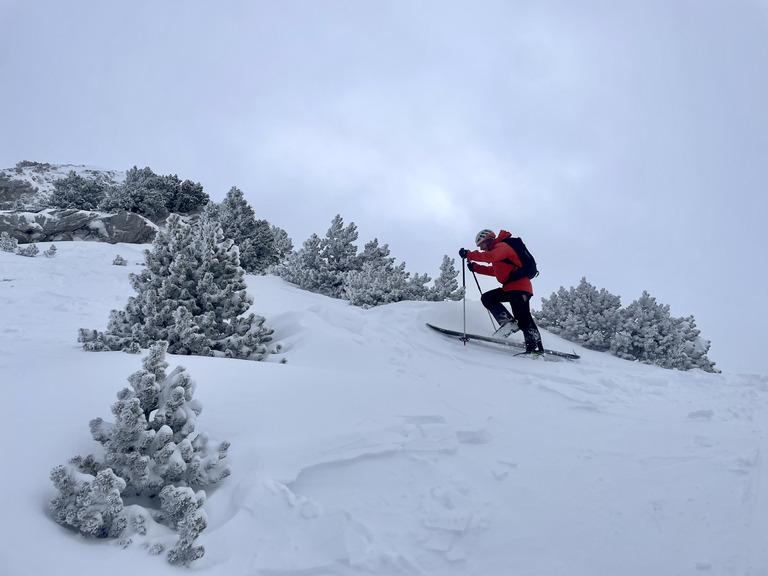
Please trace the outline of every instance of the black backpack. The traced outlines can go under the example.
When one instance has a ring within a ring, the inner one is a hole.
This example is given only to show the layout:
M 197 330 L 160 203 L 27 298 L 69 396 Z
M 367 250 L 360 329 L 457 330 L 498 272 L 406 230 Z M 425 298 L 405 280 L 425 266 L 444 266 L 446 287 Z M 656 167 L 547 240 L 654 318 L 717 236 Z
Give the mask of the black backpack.
M 509 245 L 514 250 L 521 262 L 521 267 L 514 269 L 511 273 L 506 283 L 518 280 L 524 277 L 532 279 L 536 277 L 539 273 L 535 259 L 528 250 L 521 238 L 517 237 L 508 237 L 500 241 Z M 503 262 L 516 266 L 512 260 L 504 258 Z

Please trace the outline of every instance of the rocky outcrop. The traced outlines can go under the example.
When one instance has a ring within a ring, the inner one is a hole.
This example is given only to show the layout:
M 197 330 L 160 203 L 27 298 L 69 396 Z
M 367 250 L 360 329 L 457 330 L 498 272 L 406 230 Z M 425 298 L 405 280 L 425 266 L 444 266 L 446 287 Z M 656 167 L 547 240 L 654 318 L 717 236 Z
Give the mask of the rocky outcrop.
M 20 243 L 78 240 L 87 240 L 104 241 L 112 243 L 151 243 L 157 233 L 157 226 L 142 216 L 128 212 L 122 212 L 115 214 L 67 209 L 46 209 L 37 211 L 10 211 L 0 212 L 0 232 L 6 232 Z

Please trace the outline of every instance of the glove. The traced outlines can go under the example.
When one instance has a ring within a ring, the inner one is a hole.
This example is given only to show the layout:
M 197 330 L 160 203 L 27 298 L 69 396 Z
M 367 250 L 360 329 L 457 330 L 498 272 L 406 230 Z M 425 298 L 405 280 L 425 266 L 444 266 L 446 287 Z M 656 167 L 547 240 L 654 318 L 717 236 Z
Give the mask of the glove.
M 467 267 L 470 272 L 474 272 L 475 263 L 471 261 L 467 263 Z
M 459 254 L 460 258 L 465 259 L 467 256 L 467 250 L 463 248 L 462 247 L 459 251 Z

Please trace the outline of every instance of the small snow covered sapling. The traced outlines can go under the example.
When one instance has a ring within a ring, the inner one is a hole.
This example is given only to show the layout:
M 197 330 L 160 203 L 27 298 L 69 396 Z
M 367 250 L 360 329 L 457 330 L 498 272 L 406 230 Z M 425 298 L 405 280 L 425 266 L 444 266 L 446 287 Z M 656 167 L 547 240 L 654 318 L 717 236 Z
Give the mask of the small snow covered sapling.
M 206 525 L 206 517 L 201 508 L 205 500 L 205 492 L 197 489 L 219 482 L 230 475 L 230 469 L 220 462 L 227 457 L 228 441 L 210 447 L 208 435 L 196 431 L 197 418 L 203 410 L 201 404 L 193 398 L 196 385 L 183 366 L 166 375 L 166 342 L 159 342 L 150 348 L 148 356 L 143 359 L 143 369 L 127 378 L 132 387 L 122 389 L 112 407 L 113 423 L 97 417 L 90 422 L 92 437 L 104 447 L 104 456 L 74 457 L 68 465 L 55 467 L 50 476 L 60 494 L 50 502 L 56 521 L 76 529 L 86 536 L 121 538 L 135 519 L 150 517 L 135 505 L 124 510 L 122 496 L 152 498 L 159 495 L 163 511 L 152 514 L 158 520 L 179 532 L 179 542 L 168 554 L 169 563 L 187 565 L 204 554 L 203 546 L 194 546 L 194 541 Z M 134 525 L 134 532 L 141 535 Z
M 39 249 L 36 244 L 32 243 L 33 244 L 28 244 L 21 247 L 17 248 L 16 253 L 18 255 L 28 257 L 35 257 L 39 253 Z
M 112 264 L 118 266 L 127 266 L 127 262 L 124 258 L 117 254 L 112 263 Z
M 151 347 L 148 355 L 143 361 L 144 369 L 133 374 L 128 379 L 132 388 L 124 388 L 118 395 L 118 401 L 112 406 L 115 422 L 107 422 L 100 418 L 93 419 L 90 425 L 93 438 L 105 447 L 105 464 L 127 482 L 126 490 L 138 495 L 157 496 L 165 486 L 172 484 L 201 487 L 217 483 L 230 474 L 229 468 L 221 465 L 221 460 L 227 457 L 228 442 L 222 442 L 214 452 L 209 448 L 207 435 L 195 432 L 197 417 L 202 411 L 202 405 L 193 397 L 196 386 L 184 367 L 179 366 L 166 376 L 165 370 L 168 366 L 164 356 L 168 343 L 160 342 Z
M 54 244 L 50 244 L 52 245 L 46 250 L 43 253 L 46 257 L 51 258 L 55 256 L 57 251 L 57 249 Z
M 0 235 L 0 250 L 12 253 L 16 251 L 18 246 L 18 241 L 14 238 L 10 237 L 7 231 L 3 231 Z

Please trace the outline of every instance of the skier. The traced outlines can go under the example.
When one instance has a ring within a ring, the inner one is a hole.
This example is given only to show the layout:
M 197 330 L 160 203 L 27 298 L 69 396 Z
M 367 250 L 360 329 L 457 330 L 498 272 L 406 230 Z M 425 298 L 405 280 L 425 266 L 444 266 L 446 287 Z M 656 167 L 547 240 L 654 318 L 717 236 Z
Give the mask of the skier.
M 486 292 L 481 295 L 481 302 L 492 314 L 500 326 L 494 336 L 506 337 L 517 330 L 522 330 L 526 347 L 525 354 L 540 354 L 544 352 L 540 333 L 530 312 L 530 299 L 533 295 L 531 279 L 526 276 L 510 280 L 514 272 L 522 268 L 522 264 L 520 258 L 512 247 L 503 240 L 512 236 L 509 232 L 501 230 L 498 237 L 491 229 L 483 229 L 476 236 L 475 241 L 480 251 L 468 251 L 463 248 L 459 250 L 459 256 L 468 260 L 468 267 L 470 271 L 490 276 L 494 276 L 503 286 Z M 502 302 L 509 302 L 512 310 L 511 315 Z M 476 262 L 489 263 L 489 266 L 475 264 Z

